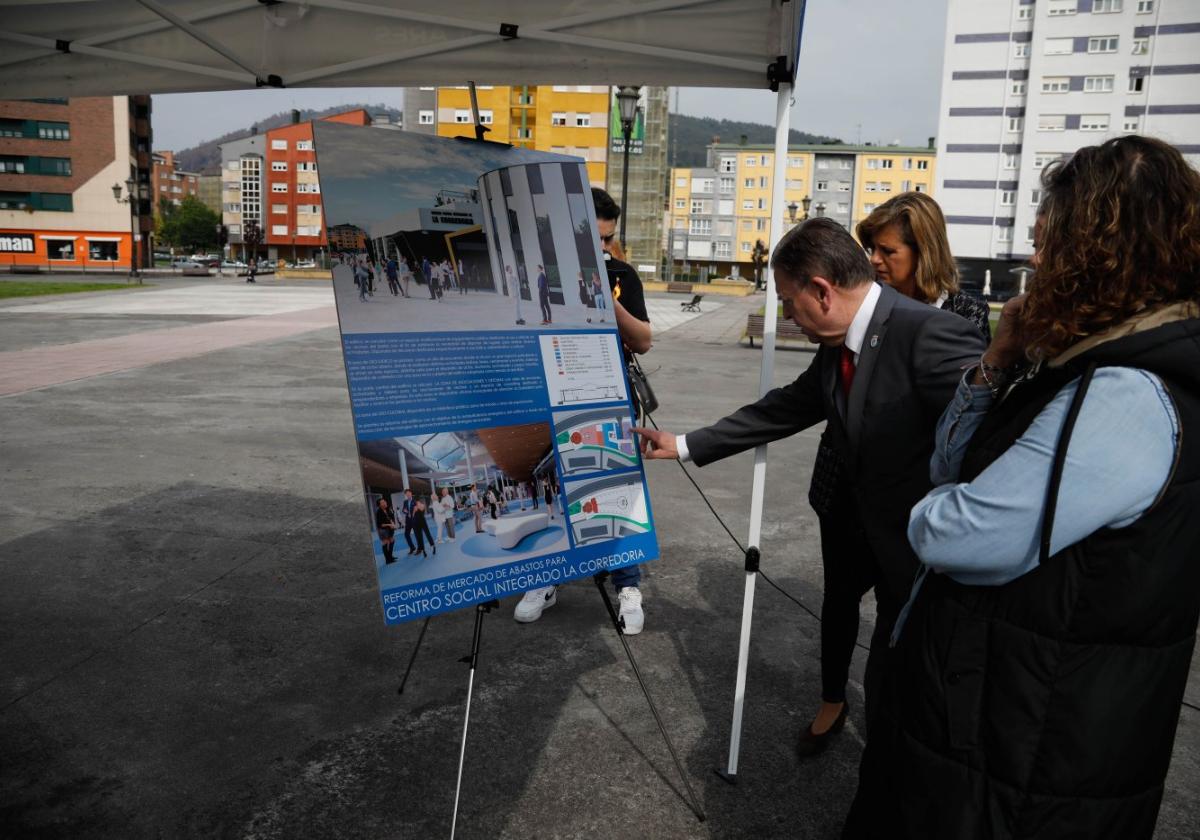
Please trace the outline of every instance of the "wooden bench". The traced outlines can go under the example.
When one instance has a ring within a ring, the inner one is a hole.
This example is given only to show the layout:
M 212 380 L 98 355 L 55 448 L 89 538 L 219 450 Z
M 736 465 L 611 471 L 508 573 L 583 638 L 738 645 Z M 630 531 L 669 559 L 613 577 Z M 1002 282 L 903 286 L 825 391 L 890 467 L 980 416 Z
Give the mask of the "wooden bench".
M 692 294 L 693 284 L 689 283 L 670 281 L 667 285 L 667 293 L 673 293 Z
M 794 322 L 781 319 L 776 322 L 776 340 L 801 341 L 809 343 L 813 343 Z M 750 341 L 750 347 L 754 347 L 754 339 L 763 337 L 765 318 L 763 314 L 752 314 L 747 315 L 747 323 L 745 335 Z
M 41 267 L 37 265 L 28 265 L 14 264 L 9 266 L 10 273 L 17 274 L 40 274 L 42 271 Z

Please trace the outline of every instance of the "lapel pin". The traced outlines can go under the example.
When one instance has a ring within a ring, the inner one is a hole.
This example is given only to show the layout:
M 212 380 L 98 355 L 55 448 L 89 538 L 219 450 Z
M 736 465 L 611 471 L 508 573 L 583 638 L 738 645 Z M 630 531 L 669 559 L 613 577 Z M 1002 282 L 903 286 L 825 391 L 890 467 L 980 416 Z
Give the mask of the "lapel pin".
M 870 347 L 873 349 L 877 347 L 879 343 L 879 335 L 872 335 L 870 339 Z

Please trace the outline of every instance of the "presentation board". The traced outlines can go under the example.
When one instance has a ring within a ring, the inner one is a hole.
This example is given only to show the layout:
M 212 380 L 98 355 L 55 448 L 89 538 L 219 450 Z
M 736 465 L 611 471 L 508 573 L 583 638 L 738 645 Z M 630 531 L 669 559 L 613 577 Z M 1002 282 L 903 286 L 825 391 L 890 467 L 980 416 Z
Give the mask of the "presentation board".
M 403 622 L 658 558 L 658 550 L 643 466 L 633 433 L 633 414 L 623 355 L 585 165 L 580 159 L 471 140 L 314 122 L 314 137 L 335 294 L 369 528 L 386 623 Z

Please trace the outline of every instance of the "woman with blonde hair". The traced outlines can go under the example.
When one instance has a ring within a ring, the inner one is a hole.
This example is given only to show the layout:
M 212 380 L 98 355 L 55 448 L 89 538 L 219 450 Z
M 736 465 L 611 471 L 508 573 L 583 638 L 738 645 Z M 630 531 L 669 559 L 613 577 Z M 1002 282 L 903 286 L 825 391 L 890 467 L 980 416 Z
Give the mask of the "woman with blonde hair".
M 911 599 L 893 633 L 893 659 L 861 768 L 859 790 L 843 836 L 854 838 L 1152 838 L 1190 669 L 1200 606 L 1200 278 L 1200 176 L 1174 147 L 1155 139 L 1126 135 L 1080 151 L 1043 172 L 1030 292 L 1006 303 L 993 341 L 975 368 L 968 371 L 940 422 L 931 470 L 935 488 L 912 509 L 907 535 L 922 564 Z
M 796 749 L 801 758 L 822 753 L 832 737 L 842 730 L 848 711 L 845 692 L 851 658 L 858 637 L 860 598 L 873 586 L 877 571 L 863 559 L 855 541 L 854 526 L 843 514 L 851 502 L 842 480 L 842 466 L 835 451 L 823 435 L 814 464 L 808 500 L 819 520 L 825 583 L 822 607 L 821 648 L 822 702 L 810 726 L 801 733 Z M 924 193 L 905 192 L 882 204 L 856 227 L 860 243 L 870 253 L 877 280 L 914 299 L 960 315 L 972 323 L 987 341 L 990 337 L 988 304 L 960 290 L 958 270 L 950 251 L 943 214 L 935 201 Z M 873 712 L 876 703 L 869 698 L 869 711 Z
M 949 247 L 944 216 L 938 204 L 926 193 L 906 192 L 884 202 L 855 228 L 860 242 L 869 253 L 879 281 L 916 300 L 932 304 L 966 318 L 974 323 L 986 339 L 990 338 L 988 305 L 961 290 L 959 272 Z

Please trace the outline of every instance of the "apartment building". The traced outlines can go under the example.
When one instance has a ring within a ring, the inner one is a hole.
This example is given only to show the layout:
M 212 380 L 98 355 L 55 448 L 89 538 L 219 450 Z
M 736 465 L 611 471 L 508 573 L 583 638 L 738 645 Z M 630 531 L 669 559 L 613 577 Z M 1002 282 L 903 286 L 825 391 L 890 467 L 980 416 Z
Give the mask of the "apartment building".
M 258 225 L 263 235 L 255 256 L 293 261 L 309 259 L 328 245 L 324 222 L 311 121 L 299 122 L 299 112 L 294 112 L 294 123 L 222 145 L 222 218 L 227 230 L 232 255 L 243 258 L 247 255 L 245 231 L 251 220 Z M 322 118 L 328 121 L 365 126 L 374 125 L 371 115 L 362 108 Z
M 1032 254 L 1034 220 L 1040 200 L 1039 177 L 1047 163 L 1120 134 L 1136 133 L 1157 136 L 1178 146 L 1195 165 L 1200 159 L 1200 0 L 980 0 L 949 0 L 938 140 L 939 173 L 938 198 L 946 214 L 952 250 L 968 274 L 970 264 L 990 267 L 999 278 Z
M 609 112 L 609 165 L 607 169 L 607 184 L 602 184 L 622 208 L 626 218 L 625 252 L 628 260 L 644 279 L 655 279 L 662 270 L 661 262 L 664 227 L 663 215 L 669 175 L 668 158 L 668 88 L 643 86 L 640 92 L 640 113 L 631 135 L 629 162 L 629 196 L 622 195 L 624 159 L 624 141 L 614 87 Z
M 183 171 L 177 168 L 174 154 L 171 150 L 152 153 L 151 189 L 155 205 L 154 209 L 156 214 L 164 201 L 178 206 L 186 196 L 199 196 L 199 173 Z
M 151 105 L 148 95 L 0 101 L 0 265 L 10 270 L 129 270 L 137 236 L 137 264 L 150 265 L 152 220 L 151 163 Z M 137 196 L 132 205 L 117 201 L 112 187 L 119 184 L 124 198 L 127 179 L 135 179 Z
M 527 148 L 578 156 L 587 161 L 589 181 L 594 185 L 605 185 L 608 157 L 610 90 L 608 86 L 480 86 L 476 88 L 481 123 L 489 128 L 487 139 Z M 473 136 L 473 121 L 468 87 L 408 88 L 405 93 L 405 130 L 445 137 Z
M 753 276 L 752 253 L 758 240 L 769 249 L 770 216 L 774 202 L 778 202 L 787 227 L 804 219 L 804 202 L 809 201 L 808 215 L 833 218 L 853 233 L 857 223 L 890 197 L 906 191 L 933 192 L 935 173 L 935 150 L 931 147 L 832 145 L 796 145 L 789 147 L 783 187 L 777 191 L 774 182 L 774 147 L 769 145 L 715 144 L 708 146 L 706 168 L 675 168 L 671 174 L 668 247 L 676 271 L 693 271 L 702 276 Z

